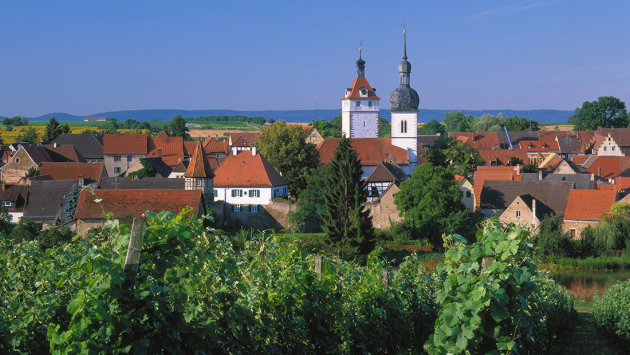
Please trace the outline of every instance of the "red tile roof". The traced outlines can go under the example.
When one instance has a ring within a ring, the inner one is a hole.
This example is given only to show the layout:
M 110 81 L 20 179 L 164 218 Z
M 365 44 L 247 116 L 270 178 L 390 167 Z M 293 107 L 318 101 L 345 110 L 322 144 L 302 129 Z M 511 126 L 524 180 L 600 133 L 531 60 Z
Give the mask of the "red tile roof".
M 478 170 L 474 174 L 474 184 L 473 188 L 475 196 L 475 203 L 480 204 L 481 192 L 485 181 L 521 181 L 523 171 L 521 166 L 521 174 L 518 176 L 514 166 L 486 166 L 484 167 L 478 167 Z
M 377 166 L 383 161 L 389 162 L 391 158 L 397 165 L 408 164 L 408 154 L 406 150 L 392 145 L 391 138 L 354 138 L 350 139 L 352 148 L 357 151 L 361 164 L 365 166 Z M 327 164 L 332 159 L 334 150 L 336 149 L 338 143 L 341 138 L 327 138 L 317 146 L 320 154 L 320 164 Z
M 542 140 L 538 141 L 528 140 L 524 140 L 519 143 L 520 148 L 529 152 L 548 152 L 552 150 L 558 151 L 560 149 L 557 141 L 553 140 Z
M 605 137 L 603 136 L 594 136 L 593 138 L 592 149 L 595 150 L 599 150 L 599 149 L 601 145 L 605 140 Z
M 573 155 L 571 158 L 571 162 L 573 163 L 581 166 L 591 155 Z
M 617 195 L 616 191 L 607 190 L 603 191 L 597 190 L 590 190 L 572 189 L 569 194 L 567 206 L 564 217 L 565 220 L 572 220 L 595 221 L 600 220 L 601 213 L 610 212 L 611 207 L 615 201 Z
M 206 157 L 201 141 L 196 141 L 196 147 L 192 155 L 191 154 L 190 162 L 183 176 L 186 178 L 212 178 L 215 176 Z
M 587 172 L 604 179 L 616 178 L 621 173 L 620 169 L 622 162 L 622 157 L 614 156 L 609 157 L 603 156 L 598 156 L 596 160 L 588 167 Z M 601 177 L 599 173 L 601 167 Z
M 107 155 L 130 154 L 137 155 L 141 154 L 145 156 L 148 152 L 148 140 L 146 134 L 105 134 L 103 141 L 103 154 Z
M 104 169 L 104 163 L 82 163 L 68 162 L 64 163 L 52 162 L 43 162 L 39 168 L 38 168 L 40 175 L 50 175 L 55 180 L 77 180 L 82 174 L 85 179 L 91 179 L 96 181 L 100 181 L 102 173 Z
M 500 143 L 499 138 L 497 132 L 449 132 L 448 136 L 461 141 L 471 146 L 473 146 L 479 149 L 500 149 Z
M 626 146 L 630 146 L 630 128 L 598 128 L 598 134 L 605 137 L 610 134 L 614 141 L 621 147 Z
M 148 137 L 148 151 L 146 155 L 147 158 L 156 158 L 160 157 L 168 166 L 172 167 L 176 166 L 184 157 L 184 152 L 183 137 L 172 137 L 159 135 L 158 137 Z M 159 149 L 161 149 L 161 157 L 160 153 Z
M 192 156 L 196 148 L 196 141 L 184 141 L 183 144 L 184 153 L 189 157 Z
M 206 153 L 210 154 L 215 153 L 222 153 L 227 155 L 229 153 L 228 150 L 228 143 L 229 142 L 225 141 L 220 142 L 214 139 L 209 137 L 203 144 L 204 150 L 205 148 Z
M 113 218 L 119 218 L 129 214 L 135 217 L 140 217 L 148 210 L 157 213 L 165 211 L 169 211 L 175 213 L 179 213 L 184 207 L 189 206 L 196 210 L 194 214 L 198 216 L 201 211 L 198 211 L 201 205 L 202 199 L 202 194 L 201 190 L 153 190 L 129 189 L 107 190 L 106 189 L 96 190 L 92 194 L 92 190 L 85 189 L 81 192 L 74 217 L 78 219 L 100 219 L 103 210 L 113 213 Z M 93 201 L 98 199 L 101 200 L 100 204 Z
M 456 181 L 458 185 L 461 184 L 461 183 L 465 178 L 466 177 L 456 174 L 454 176 Z
M 376 100 L 381 99 L 375 93 L 365 77 L 356 77 L 353 82 L 350 88 L 350 93 L 342 98 L 341 100 L 352 99 L 367 99 Z M 361 97 L 360 89 L 365 88 L 368 92 L 367 97 Z
M 229 145 L 236 146 L 245 146 L 249 147 L 251 143 L 253 143 L 261 133 L 257 132 L 255 133 L 238 133 L 230 134 L 227 141 Z
M 508 165 L 511 158 L 513 157 L 518 158 L 522 160 L 524 164 L 529 164 L 528 160 L 528 156 L 525 150 L 519 149 L 510 150 L 508 149 L 477 149 L 481 157 L 485 162 L 487 166 L 492 166 L 494 161 L 498 165 Z
M 254 156 L 252 150 L 240 151 L 237 155 L 229 155 L 225 161 L 215 170 L 214 186 L 224 187 L 257 186 L 266 187 L 288 185 L 288 181 L 282 177 L 268 161 L 258 153 Z

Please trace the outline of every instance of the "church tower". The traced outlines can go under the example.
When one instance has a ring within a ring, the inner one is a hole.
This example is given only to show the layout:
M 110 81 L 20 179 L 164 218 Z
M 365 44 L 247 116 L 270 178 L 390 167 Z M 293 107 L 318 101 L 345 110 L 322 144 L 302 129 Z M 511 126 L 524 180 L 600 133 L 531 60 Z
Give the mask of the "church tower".
M 215 176 L 206 157 L 206 155 L 202 146 L 201 141 L 197 141 L 196 147 L 194 152 L 190 159 L 189 164 L 183 176 L 185 180 L 185 190 L 201 190 L 206 203 L 211 203 L 214 201 L 213 186 L 213 179 Z
M 379 102 L 380 98 L 375 94 L 376 89 L 371 87 L 365 77 L 365 62 L 361 57 L 361 52 L 362 48 L 360 48 L 360 58 L 356 61 L 357 71 L 357 75 L 351 87 L 345 90 L 345 96 L 341 99 L 342 103 L 342 135 L 349 138 L 377 138 L 379 129 L 378 125 L 379 109 Z
M 399 64 L 400 83 L 398 88 L 393 91 L 390 97 L 391 113 L 391 144 L 407 150 L 410 170 L 404 172 L 410 175 L 416 167 L 418 159 L 417 154 L 417 118 L 419 103 L 419 97 L 416 91 L 410 87 L 410 80 L 411 64 L 407 61 L 406 46 L 406 28 L 404 31 L 404 48 L 402 60 Z

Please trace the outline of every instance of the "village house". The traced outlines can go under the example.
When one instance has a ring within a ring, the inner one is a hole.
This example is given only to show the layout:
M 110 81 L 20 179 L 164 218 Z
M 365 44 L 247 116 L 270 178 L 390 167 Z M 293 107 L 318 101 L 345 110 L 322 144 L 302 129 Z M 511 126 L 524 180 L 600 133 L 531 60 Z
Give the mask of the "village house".
M 521 165 L 515 166 L 479 166 L 474 174 L 474 181 L 475 183 L 473 189 L 474 211 L 478 210 L 479 208 L 481 193 L 485 180 L 506 181 L 520 181 L 523 175 Z
M 464 143 L 478 149 L 501 149 L 501 146 L 497 132 L 449 132 L 448 135 L 450 137 L 459 140 Z
M 0 167 L 0 181 L 1 181 L 8 185 L 12 185 L 17 184 L 22 177 L 24 177 L 30 168 L 37 168 L 39 163 L 50 162 L 51 160 L 47 153 L 38 150 L 37 147 L 31 146 L 21 146 L 18 150 L 4 166 Z
M 0 202 L 5 209 L 6 207 L 8 214 L 8 221 L 11 222 L 17 223 L 24 214 L 29 191 L 29 187 L 26 185 L 16 185 L 5 189 L 3 181 L 1 184 L 0 198 Z
M 73 146 L 86 162 L 93 163 L 103 163 L 103 135 L 81 134 L 61 134 L 50 142 L 52 145 L 57 144 L 58 146 L 69 145 Z
M 514 200 L 499 217 L 499 221 L 506 224 L 511 223 L 524 227 L 529 227 L 532 232 L 536 230 L 546 215 L 554 214 L 554 211 L 546 205 L 535 198 L 528 194 L 517 196 Z
M 393 145 L 390 138 L 350 138 L 352 148 L 358 153 L 358 157 L 361 161 L 363 172 L 362 178 L 366 180 L 383 161 L 399 167 L 405 174 L 409 175 L 413 172 L 414 166 L 409 163 L 407 150 Z M 320 164 L 327 164 L 332 160 L 333 154 L 338 144 L 340 138 L 327 138 L 317 147 L 320 155 Z
M 260 134 L 258 131 L 254 133 L 240 133 L 230 134 L 228 138 L 228 149 L 231 150 L 235 148 L 237 151 L 246 150 L 251 150 L 251 143 L 255 142 Z
M 203 146 L 207 156 L 214 155 L 218 161 L 221 162 L 226 158 L 229 152 L 228 141 L 219 141 L 217 135 L 216 139 L 209 137 L 204 141 Z
M 563 227 L 564 232 L 570 232 L 571 239 L 581 239 L 581 233 L 586 226 L 595 224 L 600 221 L 602 213 L 609 212 L 614 202 L 618 200 L 618 195 L 616 191 L 612 190 L 600 191 L 602 190 L 571 190 L 568 199 L 566 211 L 564 216 Z
M 526 151 L 521 149 L 478 149 L 480 156 L 484 161 L 486 166 L 509 166 L 512 159 L 519 159 L 525 164 L 530 164 L 528 155 Z
M 368 197 L 367 202 L 375 202 L 392 183 L 396 183 L 398 185 L 403 181 L 407 179 L 407 175 L 398 167 L 392 164 L 384 162 L 381 162 L 366 180 L 366 188 L 368 192 Z
M 108 176 L 104 163 L 76 163 L 72 162 L 68 163 L 46 162 L 42 162 L 38 168 L 40 175 L 51 176 L 53 180 L 74 180 L 83 179 L 85 184 L 100 183 L 101 179 Z
M 600 137 L 598 146 L 593 148 L 593 153 L 599 156 L 628 156 L 630 152 L 630 128 L 599 128 L 596 134 Z
M 394 202 L 395 194 L 400 191 L 400 184 L 396 181 L 389 185 L 387 189 L 379 196 L 377 200 L 366 205 L 366 209 L 369 210 L 370 216 L 372 220 L 373 227 L 376 228 L 385 230 L 390 228 L 392 224 L 401 221 L 403 217 Z
M 38 150 L 45 149 L 46 153 L 50 158 L 52 162 L 76 162 L 85 163 L 86 161 L 73 145 L 64 144 L 66 145 L 60 145 L 56 143 L 48 144 L 41 144 L 42 143 L 38 144 Z
M 185 183 L 185 190 L 198 190 L 202 192 L 207 203 L 212 203 L 214 200 L 213 180 L 215 176 L 210 164 L 206 158 L 204 149 L 200 141 L 196 141 L 196 146 L 190 160 L 190 162 L 183 176 Z
M 143 161 L 150 166 L 156 171 L 156 176 L 164 178 L 168 178 L 172 172 L 173 168 L 172 168 L 163 161 L 162 158 L 157 157 L 153 158 L 148 158 L 144 157 L 146 158 L 141 158 L 135 163 L 127 169 L 126 174 L 128 176 L 135 172 L 144 168 Z
M 41 181 L 33 180 L 29 188 L 29 193 L 26 207 L 24 213 L 24 218 L 29 219 L 40 227 L 45 227 L 64 221 L 64 208 L 73 185 L 82 186 L 80 180 L 61 180 Z M 88 189 L 82 192 L 89 193 Z
M 320 133 L 315 126 L 304 126 L 304 131 L 307 144 L 308 143 L 310 143 L 314 145 L 318 145 L 320 143 L 324 140 L 323 136 Z
M 461 200 L 471 214 L 475 212 L 475 204 L 474 187 L 466 177 L 456 174 L 455 177 L 461 192 Z

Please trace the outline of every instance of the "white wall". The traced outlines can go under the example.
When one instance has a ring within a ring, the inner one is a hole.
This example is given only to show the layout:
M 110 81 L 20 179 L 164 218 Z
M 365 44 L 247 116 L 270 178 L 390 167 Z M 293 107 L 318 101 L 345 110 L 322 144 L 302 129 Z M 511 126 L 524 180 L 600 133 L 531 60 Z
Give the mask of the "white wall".
M 215 186 L 214 190 L 218 193 L 214 199 L 216 201 L 224 201 L 231 204 L 240 204 L 247 205 L 252 204 L 267 205 L 274 196 L 274 191 L 276 192 L 276 196 L 283 196 L 284 190 L 285 188 L 288 192 L 288 185 L 281 185 L 283 186 L 267 187 L 219 187 Z M 232 190 L 243 190 L 243 197 L 232 197 Z M 260 197 L 249 197 L 249 190 L 260 190 Z
M 391 141 L 392 145 L 402 148 L 408 151 L 408 160 L 411 165 L 416 165 L 418 160 L 417 155 L 417 112 L 391 112 Z M 407 121 L 407 132 L 401 132 L 402 122 Z
M 351 117 L 352 115 L 351 124 L 352 122 L 351 133 L 351 138 L 378 138 L 378 112 L 352 112 Z
M 619 147 L 611 137 L 610 133 L 602 143 L 599 148 L 597 152 L 598 157 L 599 156 L 623 156 L 623 153 Z
M 378 137 L 378 126 L 379 100 L 371 100 L 367 99 L 353 100 L 348 99 L 346 100 L 342 100 L 342 135 L 351 138 L 374 138 Z M 371 101 L 372 106 L 368 106 Z M 356 104 L 360 101 L 360 105 Z

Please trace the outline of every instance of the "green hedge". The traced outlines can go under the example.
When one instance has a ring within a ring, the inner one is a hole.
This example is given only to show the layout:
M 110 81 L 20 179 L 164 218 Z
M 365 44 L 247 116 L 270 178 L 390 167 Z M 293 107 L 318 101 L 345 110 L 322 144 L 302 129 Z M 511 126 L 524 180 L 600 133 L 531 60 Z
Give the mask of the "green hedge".
M 597 292 L 593 298 L 594 309 L 593 313 L 597 326 L 610 334 L 613 334 L 628 346 L 630 346 L 630 280 L 624 282 L 620 282 L 610 288 L 603 296 Z

